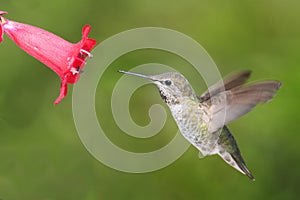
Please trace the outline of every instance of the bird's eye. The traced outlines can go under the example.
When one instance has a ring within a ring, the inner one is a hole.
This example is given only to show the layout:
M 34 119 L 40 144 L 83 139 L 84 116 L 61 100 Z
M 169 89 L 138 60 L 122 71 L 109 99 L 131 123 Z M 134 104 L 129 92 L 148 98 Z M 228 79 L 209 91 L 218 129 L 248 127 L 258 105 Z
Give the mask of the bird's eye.
M 166 80 L 165 83 L 165 85 L 169 86 L 173 83 L 169 80 Z

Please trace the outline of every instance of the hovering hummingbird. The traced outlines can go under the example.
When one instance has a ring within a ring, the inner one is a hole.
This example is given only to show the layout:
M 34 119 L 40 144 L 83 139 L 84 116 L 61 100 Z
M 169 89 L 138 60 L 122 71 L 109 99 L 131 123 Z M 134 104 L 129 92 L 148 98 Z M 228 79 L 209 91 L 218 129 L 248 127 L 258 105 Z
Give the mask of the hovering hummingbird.
M 184 76 L 179 73 L 174 72 L 170 72 L 152 76 L 119 70 L 118 72 L 138 76 L 152 81 L 158 88 L 161 97 L 168 106 L 183 136 L 194 146 L 198 149 L 203 156 L 218 154 L 227 163 L 242 173 L 246 175 L 252 180 L 255 179 L 248 169 L 246 165 L 235 140 L 233 136 L 226 125 L 236 119 L 247 113 L 259 103 L 265 103 L 272 99 L 276 92 L 281 86 L 281 82 L 273 80 L 257 82 L 245 85 L 246 80 L 250 77 L 251 71 L 243 71 L 233 75 L 224 80 L 219 82 L 212 86 L 205 92 L 201 96 L 197 96 Z

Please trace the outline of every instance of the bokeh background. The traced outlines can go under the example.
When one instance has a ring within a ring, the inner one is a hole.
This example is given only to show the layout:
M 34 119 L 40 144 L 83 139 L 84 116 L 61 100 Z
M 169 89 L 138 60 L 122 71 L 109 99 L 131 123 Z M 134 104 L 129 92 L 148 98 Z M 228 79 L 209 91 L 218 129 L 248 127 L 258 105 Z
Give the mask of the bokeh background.
M 254 72 L 250 80 L 275 79 L 283 81 L 283 86 L 274 100 L 267 104 L 258 106 L 254 111 L 229 125 L 238 142 L 245 159 L 257 181 L 253 182 L 229 166 L 216 156 L 199 159 L 196 149 L 192 147 L 179 159 L 171 165 L 161 170 L 145 174 L 130 174 L 114 170 L 104 165 L 92 157 L 81 143 L 75 128 L 72 113 L 72 88 L 66 98 L 57 106 L 52 105 L 58 94 L 60 81 L 54 72 L 22 51 L 6 35 L 0 47 L 1 72 L 0 81 L 0 199 L 38 199 L 49 200 L 82 199 L 86 200 L 107 199 L 260 199 L 298 199 L 300 194 L 299 188 L 300 182 L 300 136 L 298 128 L 299 123 L 300 57 L 300 2 L 295 0 L 280 1 L 276 0 L 246 0 L 242 1 L 232 0 L 224 1 L 220 0 L 204 1 L 193 0 L 161 1 L 142 0 L 118 1 L 87 0 L 83 1 L 59 0 L 45 1 L 35 0 L 19 1 L 1 1 L 1 9 L 10 12 L 7 18 L 41 27 L 55 33 L 72 42 L 76 42 L 80 39 L 82 26 L 87 23 L 93 26 L 90 36 L 100 42 L 117 33 L 136 27 L 155 26 L 174 29 L 192 37 L 204 47 L 215 61 L 222 75 L 244 69 L 250 69 Z M 102 113 L 101 123 L 110 139 L 116 144 L 131 151 L 146 152 L 160 147 L 167 143 L 177 131 L 176 126 L 170 115 L 165 127 L 158 135 L 148 139 L 135 139 L 123 133 L 113 120 L 110 108 L 111 93 L 115 83 L 121 76 L 116 70 L 121 68 L 127 70 L 137 65 L 150 62 L 162 63 L 173 67 L 187 76 L 198 94 L 206 89 L 201 80 L 192 76 L 194 73 L 188 63 L 174 55 L 165 52 L 152 50 L 141 50 L 124 55 L 111 64 L 100 81 L 97 91 L 97 114 Z M 154 85 L 148 85 L 139 89 L 132 98 L 130 109 L 133 118 L 139 126 L 149 124 L 148 109 L 154 103 L 162 103 Z

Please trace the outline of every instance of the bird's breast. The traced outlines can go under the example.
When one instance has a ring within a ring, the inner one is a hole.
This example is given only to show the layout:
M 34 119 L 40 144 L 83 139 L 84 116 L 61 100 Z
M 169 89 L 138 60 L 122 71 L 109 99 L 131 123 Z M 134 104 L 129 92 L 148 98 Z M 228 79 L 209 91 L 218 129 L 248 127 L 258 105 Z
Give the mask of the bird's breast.
M 180 131 L 185 138 L 201 151 L 203 155 L 208 155 L 213 147 L 213 143 L 215 143 L 214 139 L 212 134 L 208 132 L 209 116 L 207 113 L 206 107 L 201 106 L 199 102 L 189 101 L 184 102 L 183 100 L 180 104 L 173 105 L 169 105 L 171 111 Z
M 198 102 L 190 101 L 180 101 L 180 104 L 177 104 L 169 106 L 173 116 L 180 130 L 184 136 L 190 137 L 194 136 L 203 135 L 207 133 L 207 125 L 209 122 L 209 117 L 206 112 L 205 108 L 201 107 Z

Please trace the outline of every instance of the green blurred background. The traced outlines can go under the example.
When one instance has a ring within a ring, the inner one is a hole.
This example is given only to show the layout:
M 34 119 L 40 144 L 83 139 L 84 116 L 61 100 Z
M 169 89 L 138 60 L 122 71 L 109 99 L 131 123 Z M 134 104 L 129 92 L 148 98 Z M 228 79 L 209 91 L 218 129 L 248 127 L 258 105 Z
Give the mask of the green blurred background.
M 199 0 L 171 1 L 162 0 L 156 2 L 152 0 L 112 1 L 87 0 L 83 1 L 59 0 L 45 1 L 35 0 L 19 1 L 1 1 L 1 9 L 10 13 L 6 18 L 38 26 L 64 37 L 69 41 L 76 42 L 80 39 L 82 26 L 88 22 L 93 28 L 89 36 L 100 42 L 117 33 L 136 27 L 155 26 L 174 29 L 192 37 L 204 47 L 215 61 L 222 75 L 242 69 L 250 69 L 254 72 L 250 80 L 265 79 L 277 79 L 283 82 L 283 86 L 274 100 L 265 105 L 259 106 L 252 112 L 229 125 L 236 138 L 248 166 L 256 178 L 256 182 L 251 182 L 247 177 L 237 172 L 217 156 L 209 157 L 199 160 L 197 150 L 191 147 L 183 156 L 171 165 L 161 170 L 145 174 L 130 174 L 117 171 L 107 167 L 92 157 L 81 143 L 75 128 L 72 115 L 72 91 L 58 106 L 53 106 L 53 102 L 57 96 L 60 82 L 56 74 L 21 50 L 9 39 L 5 36 L 4 41 L 0 46 L 0 55 L 2 70 L 0 77 L 0 199 L 41 199 L 46 200 L 63 199 L 82 199 L 86 200 L 103 199 L 283 199 L 299 199 L 300 171 L 300 137 L 298 129 L 299 118 L 300 62 L 300 2 L 295 0 L 280 1 L 263 0 L 227 0 L 197 1 Z M 121 67 L 128 70 L 137 65 L 150 62 L 162 63 L 174 67 L 189 77 L 193 72 L 188 70 L 189 65 L 175 55 L 153 50 L 141 50 L 124 55 L 111 64 L 101 80 L 97 92 L 97 113 L 106 117 L 100 120 L 110 139 L 123 148 L 140 152 L 155 149 L 167 143 L 176 132 L 176 125 L 170 117 L 161 133 L 154 137 L 145 140 L 132 138 L 124 134 L 115 124 L 109 107 L 111 92 L 115 83 L 122 75 L 115 72 Z M 130 108 L 133 119 L 140 125 L 149 124 L 148 109 L 154 103 L 162 103 L 154 85 L 147 85 L 137 91 L 131 101 Z M 190 82 L 199 94 L 206 89 L 199 79 L 190 78 Z

